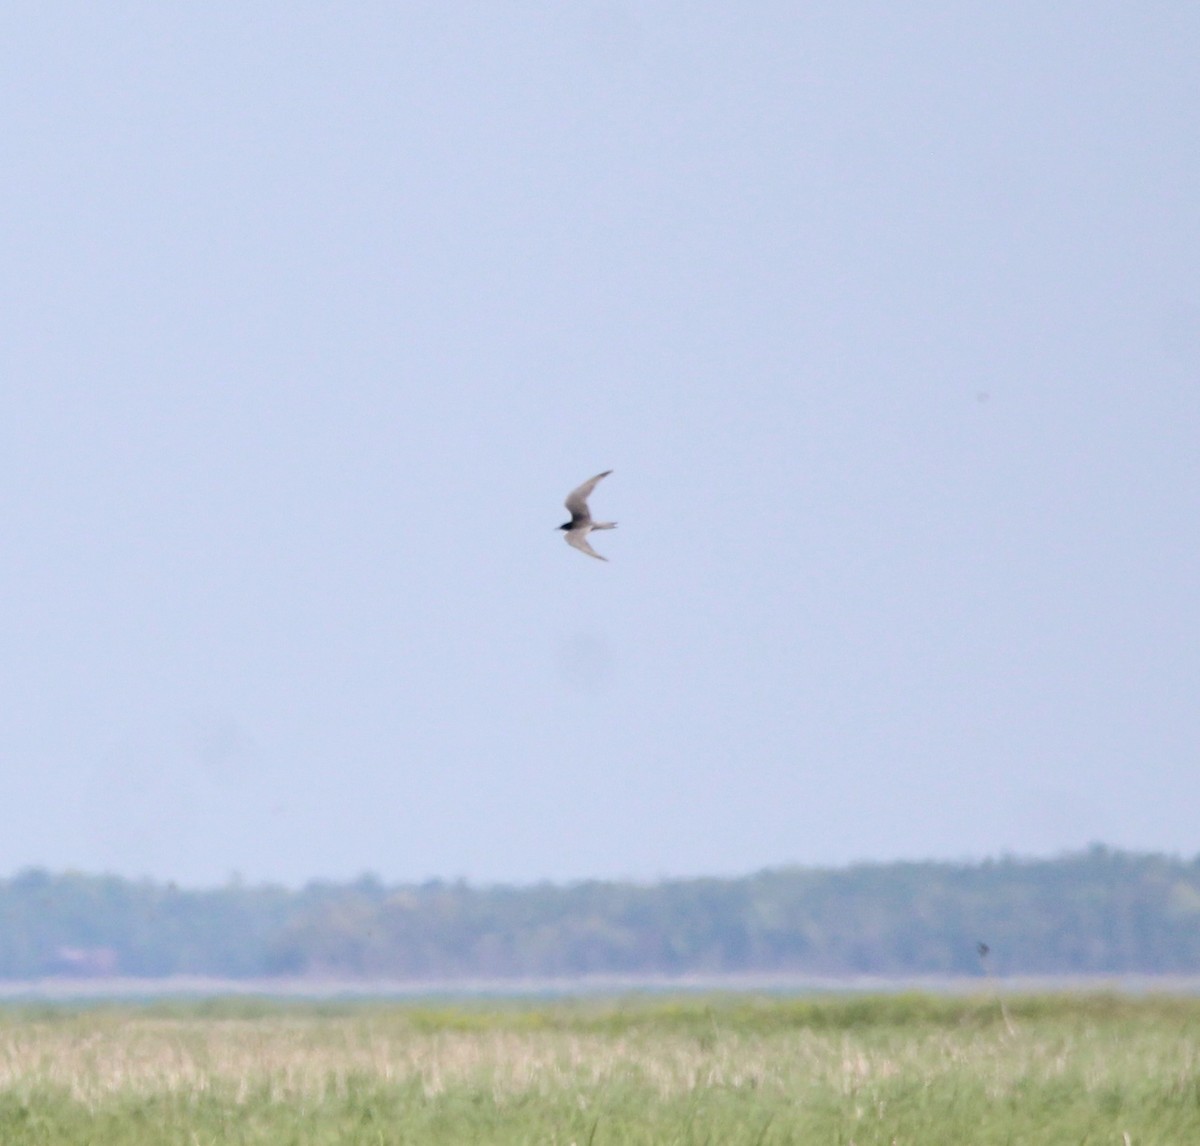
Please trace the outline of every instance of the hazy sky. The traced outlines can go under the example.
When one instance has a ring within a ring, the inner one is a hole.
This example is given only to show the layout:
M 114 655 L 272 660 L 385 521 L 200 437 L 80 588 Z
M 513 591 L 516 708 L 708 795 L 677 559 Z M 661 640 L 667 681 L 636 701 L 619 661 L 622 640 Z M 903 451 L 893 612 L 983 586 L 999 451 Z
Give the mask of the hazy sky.
M 33 864 L 202 882 L 354 876 L 491 881 L 739 873 L 789 863 L 1055 853 L 1090 843 L 1196 854 L 1200 841 L 1200 5 L 1179 3 L 176 3 L 5 3 L 0 22 L 0 874 Z M 608 565 L 571 550 L 556 531 L 569 488 L 609 467 L 592 507 L 621 526 L 595 540 Z

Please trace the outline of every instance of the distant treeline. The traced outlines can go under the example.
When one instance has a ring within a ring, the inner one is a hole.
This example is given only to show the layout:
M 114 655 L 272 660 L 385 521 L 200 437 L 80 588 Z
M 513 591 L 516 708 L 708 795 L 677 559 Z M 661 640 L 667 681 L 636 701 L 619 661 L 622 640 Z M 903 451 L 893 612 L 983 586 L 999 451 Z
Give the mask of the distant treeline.
M 1200 973 L 1200 861 L 1117 852 L 1098 845 L 1083 853 L 1050 860 L 1004 859 L 973 864 L 923 862 L 856 865 L 838 869 L 777 869 L 742 878 L 670 880 L 650 885 L 616 882 L 481 887 L 436 881 L 417 885 L 386 885 L 370 875 L 346 884 L 313 883 L 299 890 L 234 883 L 211 890 L 186 890 L 154 882 L 30 869 L 0 883 L 0 979 L 79 975 L 436 979 L 759 973 L 814 975 L 948 975 L 980 973 L 977 943 L 986 942 L 996 974 Z

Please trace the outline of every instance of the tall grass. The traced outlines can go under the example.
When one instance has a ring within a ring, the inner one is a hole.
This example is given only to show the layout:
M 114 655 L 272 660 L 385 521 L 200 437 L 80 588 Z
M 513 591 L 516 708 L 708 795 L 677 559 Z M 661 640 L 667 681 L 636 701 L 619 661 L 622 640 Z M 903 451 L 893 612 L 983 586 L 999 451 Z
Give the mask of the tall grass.
M 1009 999 L 1010 1033 L 994 1000 L 909 996 L 812 1000 L 728 997 L 516 1005 L 275 1005 L 248 1000 L 209 1004 L 0 1011 L 0 1141 L 6 1144 L 259 1143 L 628 1143 L 835 1143 L 865 1146 L 1101 1143 L 1176 1146 L 1200 1142 L 1200 1002 L 1181 999 L 1055 996 Z

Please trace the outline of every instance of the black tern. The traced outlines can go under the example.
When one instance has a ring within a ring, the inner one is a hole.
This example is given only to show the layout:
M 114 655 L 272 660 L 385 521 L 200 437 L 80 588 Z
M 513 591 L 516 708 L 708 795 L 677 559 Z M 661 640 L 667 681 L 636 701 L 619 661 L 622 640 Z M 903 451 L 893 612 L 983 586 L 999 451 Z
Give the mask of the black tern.
M 565 538 L 568 544 L 586 554 L 600 560 L 608 560 L 593 550 L 587 540 L 587 535 L 594 530 L 603 530 L 616 528 L 617 522 L 594 522 L 586 502 L 598 482 L 614 471 L 609 470 L 597 475 L 582 484 L 568 495 L 564 504 L 571 514 L 571 520 L 558 527 L 565 532 Z

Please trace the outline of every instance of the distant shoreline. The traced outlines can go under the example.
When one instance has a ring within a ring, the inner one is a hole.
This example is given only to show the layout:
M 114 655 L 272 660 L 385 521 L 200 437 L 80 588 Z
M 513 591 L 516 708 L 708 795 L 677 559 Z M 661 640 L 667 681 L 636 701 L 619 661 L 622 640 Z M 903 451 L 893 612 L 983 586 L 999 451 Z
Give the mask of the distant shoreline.
M 417 1001 L 436 998 L 489 999 L 604 998 L 632 994 L 684 994 L 707 993 L 800 995 L 925 993 L 958 995 L 989 994 L 999 990 L 1006 994 L 1085 993 L 1200 995 L 1200 976 L 1130 974 L 1126 975 L 1028 975 L 986 978 L 979 976 L 922 976 L 900 977 L 868 976 L 827 977 L 787 975 L 594 976 L 565 979 L 446 979 L 419 981 L 288 978 L 227 979 L 194 976 L 82 978 L 63 977 L 0 981 L 0 1004 L 28 1002 L 119 1002 L 236 997 L 258 997 L 284 1001 Z

